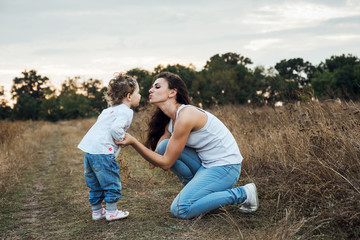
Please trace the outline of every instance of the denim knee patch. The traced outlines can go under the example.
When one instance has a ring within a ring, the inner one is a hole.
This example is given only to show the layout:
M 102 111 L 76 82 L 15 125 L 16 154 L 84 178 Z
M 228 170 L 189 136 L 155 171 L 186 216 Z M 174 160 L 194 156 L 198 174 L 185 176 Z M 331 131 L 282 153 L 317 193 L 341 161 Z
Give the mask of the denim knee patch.
M 188 215 L 189 212 L 191 207 L 191 204 L 187 204 L 185 205 L 179 201 L 179 196 L 177 196 L 172 203 L 171 206 L 170 210 L 172 215 L 176 217 L 184 219 L 188 219 L 189 218 Z

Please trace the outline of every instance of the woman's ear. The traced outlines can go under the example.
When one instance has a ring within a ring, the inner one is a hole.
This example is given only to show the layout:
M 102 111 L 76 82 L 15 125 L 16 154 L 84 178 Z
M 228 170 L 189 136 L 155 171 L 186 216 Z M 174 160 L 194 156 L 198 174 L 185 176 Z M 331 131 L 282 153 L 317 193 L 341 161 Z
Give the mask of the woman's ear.
M 171 88 L 169 97 L 173 98 L 174 97 L 175 97 L 177 93 L 177 89 L 175 88 L 173 89 L 172 90 Z

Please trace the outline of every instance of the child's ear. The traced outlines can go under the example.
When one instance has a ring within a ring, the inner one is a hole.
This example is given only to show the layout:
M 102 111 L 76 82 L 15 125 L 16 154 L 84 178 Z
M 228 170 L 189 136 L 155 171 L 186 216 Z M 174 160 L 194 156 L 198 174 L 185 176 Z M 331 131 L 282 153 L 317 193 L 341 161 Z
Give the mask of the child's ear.
M 130 102 L 131 98 L 131 94 L 129 92 L 126 97 L 128 101 L 129 100 Z

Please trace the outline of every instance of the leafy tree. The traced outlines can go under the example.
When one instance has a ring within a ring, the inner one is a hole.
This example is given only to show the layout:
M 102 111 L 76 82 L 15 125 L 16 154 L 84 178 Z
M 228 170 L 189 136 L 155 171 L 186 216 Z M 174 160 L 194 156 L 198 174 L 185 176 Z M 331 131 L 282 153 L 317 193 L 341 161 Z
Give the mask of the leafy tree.
M 126 73 L 126 74 L 136 78 L 139 84 L 144 84 L 144 81 L 148 80 L 149 75 L 150 77 L 150 72 L 146 70 L 138 68 L 133 68 L 135 69 L 128 70 Z
M 251 74 L 252 80 L 253 83 L 249 85 L 252 86 L 251 95 L 246 97 L 251 100 L 251 103 L 256 104 L 264 104 L 265 102 L 265 96 L 262 94 L 266 92 L 267 85 L 265 68 L 262 66 L 258 66 L 256 67 L 255 67 Z M 260 92 L 260 94 L 257 93 Z
M 251 60 L 236 53 L 229 52 L 222 55 L 217 54 L 211 57 L 207 62 L 202 72 L 197 77 L 198 82 L 197 87 L 202 99 L 201 98 L 203 105 L 233 103 L 245 103 L 256 96 L 256 90 L 258 83 L 255 82 L 250 69 L 245 66 L 248 64 L 252 64 Z
M 279 101 L 284 102 L 290 102 L 299 99 L 299 87 L 297 82 L 295 81 L 291 81 L 287 80 L 279 75 L 274 68 L 269 68 L 265 78 L 265 84 L 266 88 L 262 91 L 264 98 L 268 103 L 272 105 Z
M 106 87 L 102 87 L 102 82 L 99 80 L 90 78 L 88 81 L 83 82 L 81 87 L 82 91 L 86 94 L 87 98 L 90 100 L 90 104 L 93 109 L 93 115 L 97 115 L 102 112 L 101 111 L 107 107 L 107 103 L 105 99 L 104 98 L 104 93 L 107 89 Z
M 241 65 L 237 67 L 242 70 L 238 72 L 238 76 L 239 88 L 240 90 L 237 97 L 238 103 L 246 103 L 250 100 L 253 103 L 259 103 L 260 101 L 258 94 L 257 96 L 257 91 L 258 91 L 265 88 L 265 82 L 264 75 L 262 75 L 263 68 L 259 67 L 255 68 L 254 71 L 252 71 L 244 66 L 242 65 Z
M 207 83 L 207 72 L 204 70 L 201 71 L 196 74 L 196 78 L 192 85 L 192 95 L 194 103 L 199 105 L 201 107 L 206 107 L 216 103 L 216 98 L 214 98 L 214 90 L 212 85 Z
M 23 77 L 19 78 L 17 77 L 13 79 L 14 85 L 13 83 L 12 89 L 13 99 L 17 99 L 22 94 L 26 93 L 31 97 L 35 99 L 39 102 L 41 102 L 44 97 L 45 97 L 47 93 L 51 93 L 51 91 L 47 84 L 49 80 L 47 77 L 42 77 L 41 75 L 37 75 L 37 71 L 35 70 L 30 70 L 29 72 L 25 70 L 23 73 L 22 71 Z
M 275 65 L 275 69 L 279 72 L 279 75 L 287 80 L 291 81 L 291 80 L 295 81 L 301 85 L 305 85 L 309 83 L 310 83 L 312 77 L 316 69 L 310 62 L 306 61 L 306 62 L 301 58 L 294 58 L 292 59 L 287 60 L 285 59 L 280 61 L 280 62 Z
M 0 119 L 7 119 L 11 117 L 11 108 L 7 105 L 7 101 L 4 97 L 5 92 L 4 87 L 5 86 L 1 86 L 0 89 Z
M 36 70 L 30 70 L 29 72 L 25 70 L 23 73 L 22 71 L 23 77 L 20 78 L 16 77 L 13 81 L 14 83 L 12 87 L 12 98 L 18 100 L 14 107 L 13 118 L 21 120 L 30 119 L 37 120 L 41 103 L 45 96 L 52 93 L 49 86 L 47 86 L 49 79 L 37 74 Z
M 61 115 L 63 119 L 71 119 L 82 118 L 92 116 L 92 108 L 90 104 L 90 100 L 85 96 L 81 94 L 63 94 L 59 96 L 59 101 L 60 105 Z
M 23 93 L 19 95 L 18 94 L 16 103 L 14 106 L 12 113 L 12 118 L 16 119 L 17 120 L 26 120 L 28 119 L 37 120 L 40 106 L 38 101 L 28 93 Z
M 84 81 L 81 85 L 81 89 L 85 92 L 87 97 L 92 98 L 94 98 L 96 94 L 102 86 L 102 82 L 100 80 L 96 79 L 94 79 L 90 78 L 88 81 Z
M 60 106 L 59 98 L 55 96 L 52 96 L 52 97 L 48 99 L 44 99 L 41 104 L 39 113 L 39 117 L 40 119 L 50 121 L 55 122 L 61 119 L 62 117 Z
M 343 54 L 339 56 L 331 56 L 330 59 L 326 59 L 324 64 L 321 65 L 323 68 L 329 70 L 330 72 L 334 72 L 337 69 L 341 68 L 345 66 L 355 66 L 359 65 L 359 58 L 350 54 L 347 55 Z
M 269 102 L 279 101 L 288 102 L 302 100 L 307 100 L 311 99 L 313 92 L 309 84 L 314 75 L 316 69 L 310 62 L 306 61 L 306 62 L 301 58 L 294 58 L 287 60 L 285 59 L 276 64 L 275 67 L 278 73 L 268 78 L 269 93 L 270 93 L 268 100 Z
M 321 63 L 318 68 L 318 70 L 315 74 L 312 80 L 312 86 L 314 87 L 315 95 L 319 97 L 327 96 L 333 98 L 337 97 L 356 100 L 360 98 L 360 59 L 356 57 L 349 54 L 348 56 L 344 55 L 338 56 L 333 56 L 329 59 L 325 59 L 325 63 Z
M 325 96 L 329 96 L 330 98 L 334 98 L 337 96 L 336 89 L 337 89 L 336 84 L 336 80 L 335 75 L 328 70 L 324 70 L 323 72 L 318 71 L 314 74 L 314 78 L 312 80 L 312 86 L 314 90 L 316 96 L 321 97 Z
M 236 94 L 239 92 L 239 86 L 237 82 L 237 72 L 233 68 L 233 70 L 203 71 L 203 77 L 205 81 L 201 81 L 203 84 L 199 86 L 199 92 L 202 98 L 202 103 L 206 106 L 214 104 L 224 104 L 229 102 L 233 103 L 237 101 L 236 97 L 240 97 Z
M 61 87 L 61 91 L 60 95 L 63 94 L 76 94 L 80 89 L 78 82 L 80 78 L 81 77 L 77 77 L 73 78 L 69 78 L 62 83 Z
M 73 119 L 87 117 L 91 116 L 92 110 L 91 103 L 89 99 L 84 95 L 77 92 L 81 89 L 78 85 L 78 81 L 79 77 L 75 77 L 74 79 L 68 79 L 62 84 L 62 88 L 61 92 L 59 96 L 59 102 L 60 106 L 61 118 L 66 119 Z
M 96 113 L 96 115 L 100 114 L 102 111 L 103 110 L 108 106 L 106 101 L 104 97 L 105 92 L 107 91 L 107 87 L 103 87 L 96 92 L 95 93 L 93 98 L 90 98 L 90 103 L 93 108 L 94 113 Z
M 213 56 L 207 61 L 205 66 L 204 69 L 207 70 L 214 71 L 224 69 L 230 69 L 238 65 L 242 65 L 245 66 L 249 64 L 252 64 L 252 61 L 248 58 L 240 55 L 236 53 L 229 52 L 221 55 L 217 54 Z

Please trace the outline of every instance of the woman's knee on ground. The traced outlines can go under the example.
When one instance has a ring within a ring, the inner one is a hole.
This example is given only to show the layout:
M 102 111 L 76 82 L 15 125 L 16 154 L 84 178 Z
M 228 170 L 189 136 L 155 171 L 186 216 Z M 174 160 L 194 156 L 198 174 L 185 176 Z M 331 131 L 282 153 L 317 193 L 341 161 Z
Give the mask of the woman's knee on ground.
M 166 150 L 166 149 L 169 139 L 165 139 L 161 141 L 158 145 L 156 151 L 158 154 L 164 155 L 164 154 Z
M 192 210 L 192 206 L 188 204 L 182 204 L 177 201 L 177 197 L 173 202 L 171 206 L 171 214 L 176 217 L 179 218 L 186 219 L 190 219 L 194 217 L 195 216 L 190 215 L 190 211 Z

